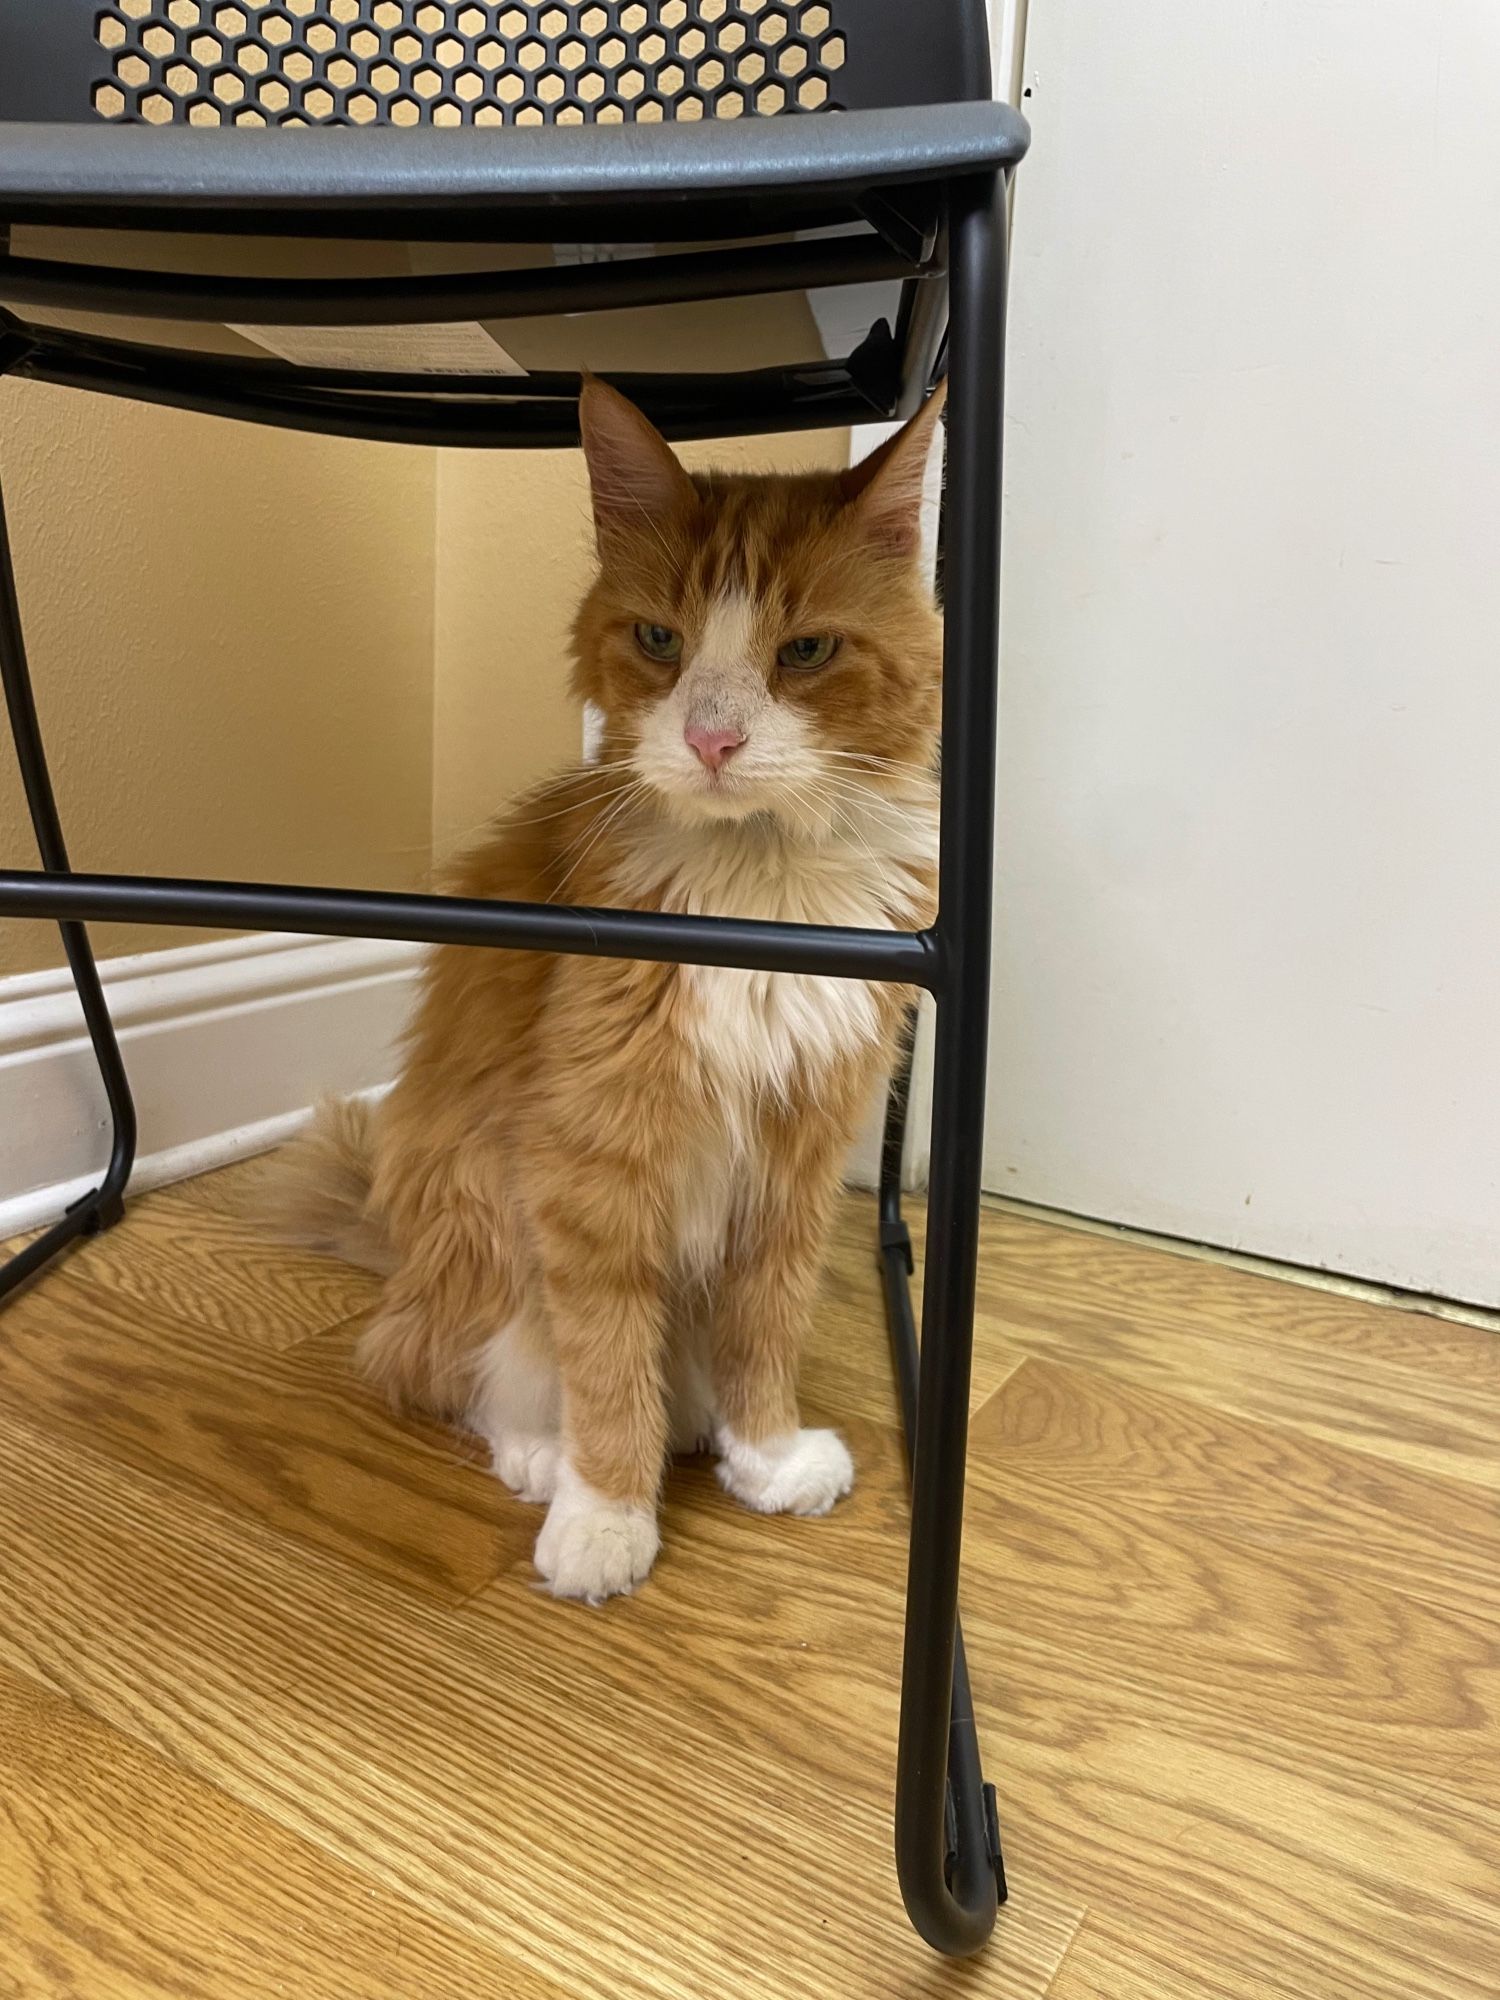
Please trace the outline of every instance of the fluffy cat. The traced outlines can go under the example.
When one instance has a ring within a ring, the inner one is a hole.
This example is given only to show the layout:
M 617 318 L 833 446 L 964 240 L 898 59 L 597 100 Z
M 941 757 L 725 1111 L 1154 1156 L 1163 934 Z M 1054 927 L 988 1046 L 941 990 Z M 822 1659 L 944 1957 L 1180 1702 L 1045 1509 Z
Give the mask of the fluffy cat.
M 844 1154 L 893 1045 L 908 993 L 857 981 L 450 947 L 433 953 L 396 1088 L 377 1110 L 332 1106 L 302 1149 L 290 1194 L 300 1238 L 384 1270 L 385 1292 L 361 1347 L 362 1366 L 397 1402 L 424 1406 L 485 1436 L 499 1477 L 523 1499 L 548 1506 L 535 1564 L 555 1594 L 597 1601 L 640 1584 L 658 1553 L 657 1496 L 669 1452 L 713 1448 L 724 1488 L 751 1509 L 822 1514 L 851 1489 L 853 1463 L 836 1433 L 799 1427 L 797 1366 Z M 448 878 L 459 895 L 911 929 L 934 916 L 940 625 L 919 559 L 921 487 L 942 395 L 854 472 L 793 477 L 690 476 L 641 412 L 602 382 L 586 383 L 581 411 L 600 567 L 575 623 L 573 689 L 605 716 L 601 761 L 564 774 L 518 803 Z

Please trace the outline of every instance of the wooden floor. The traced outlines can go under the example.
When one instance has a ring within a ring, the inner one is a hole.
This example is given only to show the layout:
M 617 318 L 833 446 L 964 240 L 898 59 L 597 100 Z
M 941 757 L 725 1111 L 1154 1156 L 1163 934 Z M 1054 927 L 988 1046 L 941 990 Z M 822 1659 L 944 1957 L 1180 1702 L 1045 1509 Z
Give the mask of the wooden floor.
M 933 1960 L 906 1930 L 888 1858 L 906 1507 L 864 1205 L 846 1213 L 808 1380 L 808 1404 L 851 1436 L 862 1479 L 829 1522 L 761 1521 L 735 1510 L 700 1465 L 672 1477 L 662 1562 L 643 1595 L 594 1612 L 537 1593 L 527 1557 L 536 1524 L 454 1439 L 395 1427 L 348 1376 L 349 1347 L 372 1293 L 361 1276 L 268 1249 L 244 1225 L 244 1169 L 138 1202 L 125 1226 L 7 1309 L 0 1330 L 0 1995 L 322 1999 L 873 2000 L 954 1994 L 969 2000 L 1493 2000 L 1500 1987 L 1500 1338 L 1473 1330 L 1005 1214 L 988 1218 L 975 1386 L 966 1614 L 988 1768 L 1000 1791 L 1014 1895 L 988 1955 L 964 1969 Z

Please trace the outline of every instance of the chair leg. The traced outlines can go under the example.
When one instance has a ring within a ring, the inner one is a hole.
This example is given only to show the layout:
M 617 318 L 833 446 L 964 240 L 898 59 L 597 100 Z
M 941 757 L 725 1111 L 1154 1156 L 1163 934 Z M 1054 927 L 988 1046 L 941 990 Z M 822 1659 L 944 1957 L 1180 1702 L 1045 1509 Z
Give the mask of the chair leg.
M 902 1214 L 902 1176 L 915 1032 L 915 1014 L 888 1095 L 882 1152 L 879 1200 L 879 1257 L 893 1367 L 902 1414 L 909 1469 L 915 1447 L 919 1384 L 920 1352 L 911 1294 L 914 1260 L 910 1232 Z M 970 1853 L 982 1850 L 994 1875 L 997 1905 L 1007 1901 L 1007 1888 L 995 1789 L 983 1779 L 961 1624 L 955 1624 L 943 1838 L 943 1878 L 951 1891 L 958 1873 L 961 1843 L 967 1841 Z
M 993 1794 L 983 1783 L 957 1615 L 983 1142 L 992 913 L 999 588 L 998 575 L 1005 251 L 1003 186 L 992 178 L 957 190 L 951 221 L 952 319 L 946 557 L 943 797 L 932 1162 L 912 1477 L 912 1520 L 896 1809 L 896 1852 L 902 1891 L 913 1924 L 934 1948 L 955 1956 L 978 1951 L 993 1928 L 1004 1883 Z M 882 1199 L 882 1252 L 888 1295 L 900 1279 L 901 1244 Z M 888 1125 L 887 1168 L 896 1163 L 895 1116 Z
M 86 931 L 81 923 L 63 921 L 59 927 L 113 1119 L 112 1153 L 102 1183 L 75 1203 L 58 1223 L 0 1267 L 0 1300 L 12 1292 L 76 1240 L 114 1225 L 123 1215 L 123 1196 L 133 1163 L 136 1143 L 136 1120 L 132 1098 Z M 34 700 L 20 617 L 3 494 L 0 490 L 0 679 L 42 866 L 49 875 L 70 872 Z

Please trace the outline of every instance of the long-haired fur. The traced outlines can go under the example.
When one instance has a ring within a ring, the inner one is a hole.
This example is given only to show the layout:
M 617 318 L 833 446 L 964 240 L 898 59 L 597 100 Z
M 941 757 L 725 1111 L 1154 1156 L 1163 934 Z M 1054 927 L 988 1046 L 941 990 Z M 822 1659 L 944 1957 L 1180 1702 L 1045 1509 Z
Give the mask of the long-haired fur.
M 378 1109 L 329 1104 L 290 1163 L 280 1208 L 297 1239 L 385 1273 L 382 1303 L 361 1345 L 362 1366 L 389 1393 L 482 1431 L 507 1484 L 550 1505 L 536 1560 L 555 1591 L 597 1599 L 640 1582 L 657 1552 L 656 1497 L 668 1451 L 712 1443 L 725 1487 L 751 1507 L 822 1512 L 848 1490 L 853 1468 L 837 1436 L 799 1428 L 795 1373 L 843 1157 L 874 1080 L 889 1060 L 906 994 L 855 981 L 448 947 L 432 954 L 396 1088 Z M 451 874 L 460 896 L 696 912 L 847 925 L 920 928 L 933 914 L 939 626 L 918 560 L 920 491 L 939 398 L 867 464 L 844 476 L 691 478 L 641 413 L 602 383 L 587 384 L 581 413 L 594 499 L 600 571 L 576 618 L 573 688 L 606 718 L 599 761 L 564 773 L 515 804 Z

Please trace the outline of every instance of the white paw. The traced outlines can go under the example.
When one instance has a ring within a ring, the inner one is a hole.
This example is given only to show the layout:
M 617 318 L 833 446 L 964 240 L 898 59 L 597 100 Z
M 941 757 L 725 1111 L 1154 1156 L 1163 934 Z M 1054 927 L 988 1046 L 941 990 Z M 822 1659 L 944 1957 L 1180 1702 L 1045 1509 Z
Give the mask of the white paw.
M 534 1551 L 535 1565 L 555 1596 L 577 1598 L 596 1604 L 613 1595 L 628 1593 L 647 1577 L 659 1548 L 660 1540 L 654 1509 L 615 1504 L 586 1484 L 563 1458 L 557 1465 L 556 1490 Z
M 853 1487 L 854 1465 L 846 1446 L 834 1431 L 805 1429 L 755 1445 L 739 1440 L 725 1428 L 718 1435 L 720 1484 L 744 1505 L 758 1512 L 813 1516 L 825 1514 Z
M 515 1496 L 527 1503 L 544 1504 L 551 1501 L 556 1490 L 558 1465 L 561 1455 L 561 1441 L 555 1436 L 541 1436 L 490 1430 L 485 1434 L 491 1450 L 493 1471 Z

